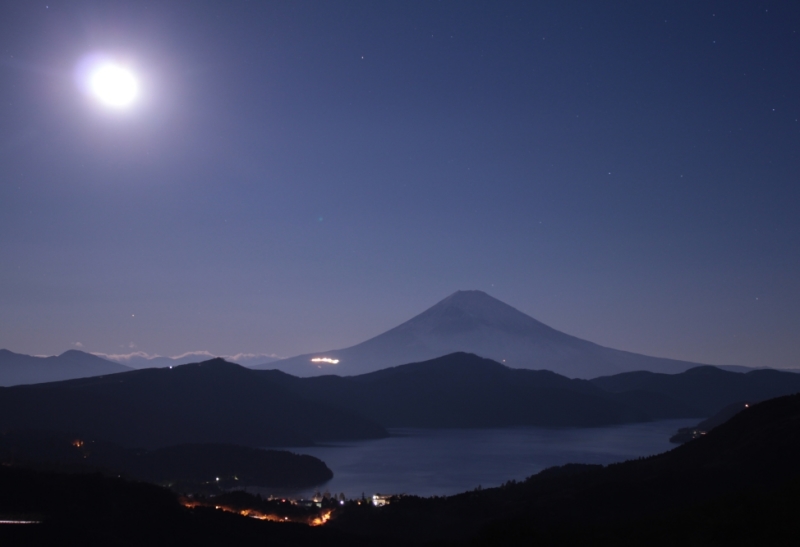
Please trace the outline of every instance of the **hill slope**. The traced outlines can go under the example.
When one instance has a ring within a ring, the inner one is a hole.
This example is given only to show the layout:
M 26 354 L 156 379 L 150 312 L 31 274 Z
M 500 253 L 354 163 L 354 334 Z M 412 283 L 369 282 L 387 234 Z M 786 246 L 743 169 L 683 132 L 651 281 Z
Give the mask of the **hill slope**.
M 261 369 L 278 369 L 301 376 L 324 374 L 354 375 L 366 373 L 392 366 L 431 359 L 455 352 L 469 352 L 518 368 L 550 370 L 571 378 L 589 378 L 628 371 L 645 370 L 676 373 L 694 367 L 696 363 L 653 357 L 607 348 L 556 330 L 481 291 L 458 291 L 417 316 L 386 332 L 352 347 L 303 355 L 257 367 Z M 340 361 L 335 365 L 324 362 L 311 362 L 315 357 Z

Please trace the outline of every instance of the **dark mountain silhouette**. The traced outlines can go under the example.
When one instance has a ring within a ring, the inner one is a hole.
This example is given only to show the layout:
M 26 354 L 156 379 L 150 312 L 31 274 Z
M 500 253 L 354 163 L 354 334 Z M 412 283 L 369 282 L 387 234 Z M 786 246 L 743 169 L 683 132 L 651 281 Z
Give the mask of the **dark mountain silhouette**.
M 800 539 L 794 512 L 800 507 L 800 395 L 791 395 L 753 405 L 702 437 L 664 454 L 607 466 L 571 465 L 548 469 L 522 482 L 440 498 L 401 497 L 379 510 L 367 508 L 348 512 L 331 525 L 348 532 L 392 538 L 402 545 L 434 540 L 463 540 L 473 536 L 472 545 L 571 545 L 575 544 L 630 545 L 715 545 L 757 543 L 794 544 L 786 538 Z
M 5 349 L 0 349 L 0 386 L 8 386 L 49 382 L 118 373 L 131 370 L 131 368 L 78 350 L 69 350 L 58 356 L 40 357 L 18 354 Z
M 226 443 L 253 446 L 296 446 L 337 439 L 373 438 L 387 435 L 384 427 L 488 427 L 526 425 L 553 426 L 595 426 L 674 418 L 707 417 L 736 400 L 756 400 L 800 391 L 800 375 L 771 371 L 756 371 L 746 374 L 725 372 L 711 367 L 701 367 L 676 375 L 634 373 L 590 380 L 569 379 L 549 371 L 515 369 L 471 354 L 459 353 L 424 362 L 408 364 L 354 377 L 327 376 L 300 378 L 278 371 L 255 371 L 219 359 L 167 369 L 151 369 L 52 383 L 0 388 L 0 429 L 41 429 L 68 432 L 140 449 L 192 443 Z
M 318 402 L 305 400 L 260 376 L 258 372 L 217 359 L 166 369 L 145 369 L 112 375 L 45 384 L 0 388 L 0 429 L 37 429 L 67 432 L 138 448 L 151 448 L 190 443 L 225 443 L 252 446 L 295 446 L 330 440 L 375 438 L 388 435 L 383 428 L 351 412 Z
M 591 383 L 613 393 L 626 393 L 629 398 L 634 396 L 644 399 L 656 396 L 664 396 L 697 410 L 701 416 L 711 416 L 726 406 L 739 401 L 747 401 L 756 402 L 784 395 L 800 392 L 800 375 L 793 373 L 774 370 L 756 370 L 746 373 L 729 372 L 710 366 L 702 366 L 674 375 L 640 371 L 593 379 Z
M 522 425 L 557 426 L 593 426 L 654 420 L 652 413 L 600 388 L 585 380 L 569 379 L 549 371 L 536 371 L 510 368 L 494 361 L 466 353 L 456 353 L 425 362 L 402 365 L 363 375 L 346 377 L 332 376 L 300 378 L 278 371 L 261 371 L 264 377 L 304 398 L 346 407 L 386 427 L 496 427 Z M 672 418 L 700 416 L 690 408 L 663 396 L 660 401 L 652 401 L 650 407 L 658 407 L 657 418 L 665 415 Z
M 557 426 L 593 426 L 654 420 L 710 416 L 728 404 L 742 400 L 756 401 L 800 391 L 800 375 L 775 371 L 758 371 L 742 374 L 721 371 L 713 367 L 700 367 L 675 375 L 633 373 L 593 380 L 570 379 L 552 372 L 510 368 L 494 361 L 465 353 L 456 353 L 424 362 L 402 365 L 362 375 L 342 377 L 332 375 L 301 378 L 278 371 L 259 371 L 266 379 L 304 398 L 347 408 L 387 427 L 492 427 L 522 425 Z M 649 379 L 653 384 L 638 382 L 636 378 Z
M 301 376 L 325 374 L 356 375 L 406 363 L 423 361 L 460 351 L 473 353 L 518 368 L 550 370 L 571 378 L 589 378 L 629 371 L 642 370 L 677 373 L 699 365 L 688 362 L 642 355 L 608 348 L 558 331 L 542 323 L 481 291 L 458 291 L 417 316 L 384 333 L 352 347 L 303 355 L 255 367 L 261 369 L 278 369 Z M 316 358 L 339 360 L 337 364 L 311 361 Z

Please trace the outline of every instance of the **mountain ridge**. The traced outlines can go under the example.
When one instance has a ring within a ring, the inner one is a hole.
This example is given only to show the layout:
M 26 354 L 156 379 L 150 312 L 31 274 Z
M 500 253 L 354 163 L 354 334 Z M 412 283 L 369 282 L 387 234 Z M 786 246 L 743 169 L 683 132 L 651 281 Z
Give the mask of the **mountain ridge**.
M 301 378 L 278 370 L 254 371 L 275 384 L 304 398 L 349 409 L 385 427 L 503 427 L 514 426 L 581 427 L 710 416 L 732 402 L 743 400 L 757 401 L 800 391 L 800 376 L 778 371 L 742 374 L 702 366 L 674 375 L 647 373 L 632 373 L 592 380 L 571 379 L 548 370 L 516 369 L 476 355 L 461 352 L 417 363 L 410 363 L 355 376 L 327 375 Z M 647 375 L 648 383 L 630 382 L 641 374 Z

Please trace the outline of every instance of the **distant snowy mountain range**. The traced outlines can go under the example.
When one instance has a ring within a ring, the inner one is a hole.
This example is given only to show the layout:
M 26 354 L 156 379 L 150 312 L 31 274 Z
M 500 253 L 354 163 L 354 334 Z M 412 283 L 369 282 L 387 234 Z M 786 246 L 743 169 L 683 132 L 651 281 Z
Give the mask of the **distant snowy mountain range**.
M 156 355 L 151 355 L 141 351 L 125 354 L 108 354 L 92 352 L 93 355 L 133 368 L 161 368 L 199 362 L 214 358 L 221 357 L 227 361 L 248 367 L 265 364 L 278 360 L 279 358 L 273 355 L 264 354 L 242 353 L 231 355 L 218 356 L 206 351 L 194 351 L 171 357 Z

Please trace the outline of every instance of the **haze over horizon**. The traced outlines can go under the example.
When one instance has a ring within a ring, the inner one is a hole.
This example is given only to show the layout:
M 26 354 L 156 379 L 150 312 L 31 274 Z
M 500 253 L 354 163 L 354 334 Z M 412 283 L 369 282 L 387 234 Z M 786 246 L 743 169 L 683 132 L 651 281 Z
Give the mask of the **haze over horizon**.
M 57 1 L 0 4 L 0 348 L 32 355 L 54 355 L 71 348 L 106 355 L 258 354 L 289 357 L 329 348 L 346 348 L 385 332 L 460 289 L 481 290 L 561 332 L 611 348 L 705 364 L 800 367 L 800 186 L 800 5 L 793 3 L 652 2 L 603 5 L 570 0 L 550 5 L 503 2 L 208 3 Z M 92 62 L 129 83 L 114 97 L 102 79 L 80 80 Z

